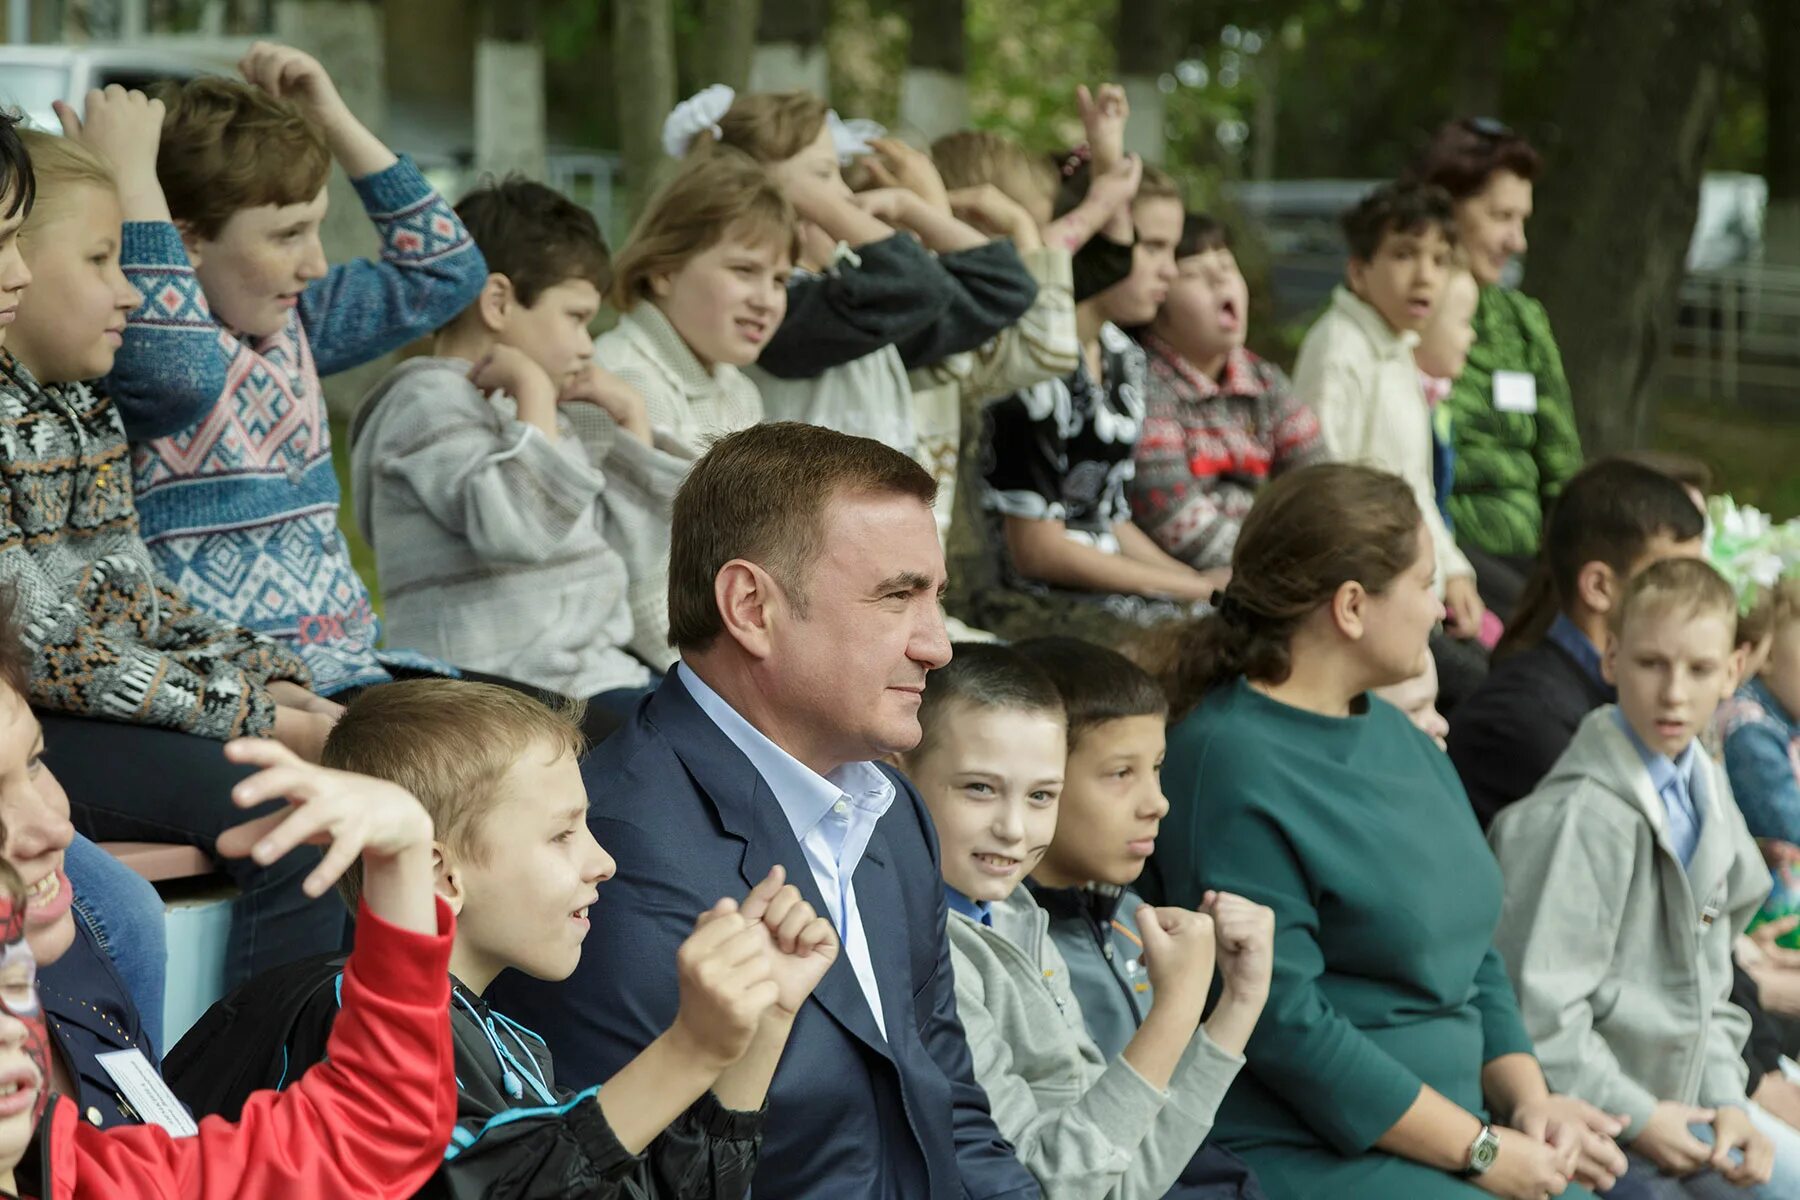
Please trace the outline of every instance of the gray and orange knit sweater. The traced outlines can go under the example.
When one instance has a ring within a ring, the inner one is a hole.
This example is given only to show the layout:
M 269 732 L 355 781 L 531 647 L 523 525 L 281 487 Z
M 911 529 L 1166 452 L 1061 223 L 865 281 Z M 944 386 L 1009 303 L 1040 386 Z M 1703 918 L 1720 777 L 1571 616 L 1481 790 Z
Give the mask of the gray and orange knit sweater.
M 0 355 L 0 585 L 13 591 L 15 612 L 32 655 L 30 702 L 50 711 L 164 727 L 216 739 L 267 732 L 273 725 L 275 705 L 265 686 L 273 678 L 308 684 L 309 673 L 295 652 L 271 639 L 198 611 L 158 572 L 141 536 L 132 491 L 130 454 L 122 423 L 110 400 L 80 384 L 40 385 L 17 360 Z

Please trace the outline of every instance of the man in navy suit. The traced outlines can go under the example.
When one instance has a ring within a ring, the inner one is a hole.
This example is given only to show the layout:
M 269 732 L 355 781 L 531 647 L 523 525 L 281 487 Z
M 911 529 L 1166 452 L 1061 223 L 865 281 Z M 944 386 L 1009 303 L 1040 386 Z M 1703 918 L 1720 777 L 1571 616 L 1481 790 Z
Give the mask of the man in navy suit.
M 1039 1189 L 994 1127 L 955 1012 L 937 843 L 920 797 L 904 778 L 876 760 L 918 743 L 917 713 L 927 672 L 951 657 L 939 603 L 946 572 L 931 508 L 935 483 L 913 460 L 877 442 L 813 426 L 777 422 L 725 437 L 694 465 L 675 502 L 669 587 L 671 641 L 683 659 L 627 725 L 596 749 L 584 767 L 593 833 L 618 861 L 618 875 L 603 887 L 579 970 L 563 983 L 544 983 L 511 973 L 496 984 L 496 1003 L 547 1037 L 565 1081 L 606 1079 L 671 1024 L 677 1005 L 676 948 L 720 895 L 741 895 L 776 864 L 838 928 L 844 950 L 798 1015 L 770 1092 L 764 1146 L 752 1194 L 759 1200 L 823 1200 L 1039 1197 Z

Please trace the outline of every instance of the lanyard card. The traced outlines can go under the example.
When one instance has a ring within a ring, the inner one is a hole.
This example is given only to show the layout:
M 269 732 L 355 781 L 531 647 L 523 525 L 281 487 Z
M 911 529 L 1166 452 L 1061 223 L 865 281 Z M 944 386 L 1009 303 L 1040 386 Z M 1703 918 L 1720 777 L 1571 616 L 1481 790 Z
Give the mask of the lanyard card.
M 96 1059 L 113 1080 L 128 1103 L 146 1123 L 161 1127 L 173 1137 L 194 1137 L 198 1131 L 195 1121 L 137 1048 L 96 1054 Z

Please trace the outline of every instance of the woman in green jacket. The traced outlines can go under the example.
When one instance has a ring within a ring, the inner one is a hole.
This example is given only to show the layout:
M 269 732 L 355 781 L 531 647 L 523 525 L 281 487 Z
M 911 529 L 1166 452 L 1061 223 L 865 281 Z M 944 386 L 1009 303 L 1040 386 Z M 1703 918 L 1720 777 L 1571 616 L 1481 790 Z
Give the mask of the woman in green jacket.
M 1474 325 L 1476 337 L 1448 401 L 1455 458 L 1450 515 L 1457 542 L 1475 563 L 1485 600 L 1505 619 L 1537 551 L 1546 507 L 1583 462 L 1567 378 L 1543 306 L 1500 281 L 1510 263 L 1527 249 L 1524 227 L 1533 210 L 1533 183 L 1542 161 L 1528 142 L 1501 123 L 1484 117 L 1453 121 L 1439 129 L 1412 169 L 1413 176 L 1445 188 L 1453 197 L 1460 240 L 1481 290 Z
M 1400 478 L 1365 467 L 1335 464 L 1293 471 L 1265 489 L 1244 524 L 1218 610 L 1184 629 L 1164 672 L 1175 712 L 1162 779 L 1171 806 L 1155 851 L 1169 904 L 1192 905 L 1210 888 L 1233 891 L 1275 910 L 1277 926 L 1271 996 L 1246 1051 L 1248 1065 L 1219 1109 L 1213 1139 L 1250 1162 L 1272 1200 L 1477 1200 L 1482 1192 L 1505 1197 L 1589 1197 L 1583 1186 L 1609 1187 L 1626 1160 L 1613 1139 L 1623 1125 L 1588 1105 L 1549 1093 L 1492 939 L 1501 908 L 1502 881 L 1447 757 L 1397 709 L 1366 692 L 1419 674 L 1438 618 L 1431 543 L 1411 490 Z

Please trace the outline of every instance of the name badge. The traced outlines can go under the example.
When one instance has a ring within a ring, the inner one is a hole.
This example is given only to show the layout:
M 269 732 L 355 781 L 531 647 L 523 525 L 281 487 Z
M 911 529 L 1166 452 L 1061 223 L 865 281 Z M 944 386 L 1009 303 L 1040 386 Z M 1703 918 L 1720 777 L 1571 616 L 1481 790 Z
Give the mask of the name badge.
M 1494 372 L 1492 392 L 1495 410 L 1502 412 L 1525 414 L 1535 414 L 1538 410 L 1536 382 L 1534 375 L 1524 372 L 1502 370 Z
M 96 1059 L 111 1078 L 125 1099 L 145 1122 L 161 1127 L 173 1137 L 197 1136 L 198 1129 L 193 1119 L 138 1049 L 97 1053 Z

